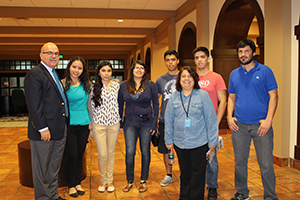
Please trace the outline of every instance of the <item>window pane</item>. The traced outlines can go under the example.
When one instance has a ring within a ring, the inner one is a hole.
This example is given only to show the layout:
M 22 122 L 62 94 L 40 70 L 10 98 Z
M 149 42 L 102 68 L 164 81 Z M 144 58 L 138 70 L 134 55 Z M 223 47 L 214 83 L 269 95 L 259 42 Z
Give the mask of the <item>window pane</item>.
M 67 66 L 67 65 L 69 62 L 69 60 L 63 60 L 63 64 Z
M 1 95 L 9 95 L 9 89 L 7 88 L 1 90 Z
M 1 77 L 1 87 L 9 87 L 8 77 Z
M 10 77 L 10 87 L 17 87 L 17 77 Z
M 123 80 L 123 76 L 116 76 L 116 78 L 120 80 L 120 84 Z
M 20 87 L 24 87 L 24 83 L 25 77 L 19 77 L 20 85 Z
M 0 63 L 0 70 L 4 70 L 5 69 L 4 66 L 4 61 L 1 60 Z
M 15 70 L 16 66 L 15 65 L 15 61 L 10 61 L 10 70 Z
M 9 61 L 5 61 L 5 70 L 9 70 Z

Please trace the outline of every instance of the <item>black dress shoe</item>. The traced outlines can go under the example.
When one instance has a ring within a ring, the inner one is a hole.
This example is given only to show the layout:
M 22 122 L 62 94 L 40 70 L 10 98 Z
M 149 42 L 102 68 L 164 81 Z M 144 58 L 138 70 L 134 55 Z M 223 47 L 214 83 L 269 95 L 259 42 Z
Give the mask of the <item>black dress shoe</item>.
M 208 199 L 209 200 L 216 200 L 218 196 L 217 189 L 215 188 L 209 188 Z
M 77 192 L 69 194 L 69 196 L 76 198 L 77 198 L 79 193 Z
M 78 195 L 84 195 L 85 193 L 85 191 L 77 190 Z

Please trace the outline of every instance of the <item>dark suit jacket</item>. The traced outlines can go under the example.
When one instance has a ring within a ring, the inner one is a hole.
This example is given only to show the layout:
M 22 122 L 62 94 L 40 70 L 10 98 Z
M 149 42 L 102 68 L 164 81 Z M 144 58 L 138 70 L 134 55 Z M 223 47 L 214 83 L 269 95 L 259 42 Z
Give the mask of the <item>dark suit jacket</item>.
M 28 132 L 28 138 L 32 140 L 41 140 L 41 136 L 39 130 L 43 128 L 48 127 L 51 134 L 51 140 L 57 140 L 62 139 L 64 134 L 65 125 L 67 122 L 67 128 L 69 125 L 69 119 L 66 119 L 65 114 L 65 105 L 58 88 L 54 80 L 51 75 L 45 67 L 40 63 L 39 65 L 33 68 L 26 74 L 24 87 L 25 91 L 26 102 L 29 113 Z M 65 95 L 67 99 L 67 95 L 65 94 Z

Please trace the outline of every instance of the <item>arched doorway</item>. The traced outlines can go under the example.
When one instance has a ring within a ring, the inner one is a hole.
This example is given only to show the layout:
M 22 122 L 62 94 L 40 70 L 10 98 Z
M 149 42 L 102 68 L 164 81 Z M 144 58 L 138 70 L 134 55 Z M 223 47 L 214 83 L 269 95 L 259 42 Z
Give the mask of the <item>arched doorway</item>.
M 149 46 L 146 51 L 145 61 L 146 69 L 147 76 L 150 81 L 151 79 L 151 50 Z
M 247 38 L 250 27 L 255 16 L 258 24 L 259 35 L 256 39 L 260 54 L 259 57 L 259 62 L 264 64 L 264 20 L 262 12 L 260 7 L 256 0 L 226 0 L 221 10 L 216 24 L 214 37 L 212 54 L 213 60 L 213 67 L 214 71 L 222 75 L 224 79 L 227 86 L 229 81 L 230 72 L 234 69 L 238 67 L 240 63 L 237 56 L 236 50 L 236 46 L 239 41 L 245 38 Z M 226 114 L 225 114 L 220 124 L 220 129 L 228 128 L 226 120 Z
M 179 41 L 178 50 L 179 55 L 180 59 L 179 68 L 180 70 L 180 66 L 195 66 L 194 62 L 193 53 L 192 54 L 193 51 L 196 47 L 196 26 L 191 22 L 187 22 L 189 23 L 186 23 L 182 30 Z

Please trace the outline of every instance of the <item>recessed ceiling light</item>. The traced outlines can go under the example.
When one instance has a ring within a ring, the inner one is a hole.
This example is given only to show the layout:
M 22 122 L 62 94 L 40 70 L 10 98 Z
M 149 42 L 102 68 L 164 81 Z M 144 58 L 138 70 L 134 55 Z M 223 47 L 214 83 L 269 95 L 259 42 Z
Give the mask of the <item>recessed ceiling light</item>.
M 18 17 L 20 18 L 16 18 L 16 20 L 24 22 L 25 21 L 29 21 L 29 19 L 25 17 Z
M 120 19 L 120 20 L 117 21 L 120 23 L 122 23 L 124 21 Z
M 63 21 L 63 19 L 58 19 L 58 21 Z

